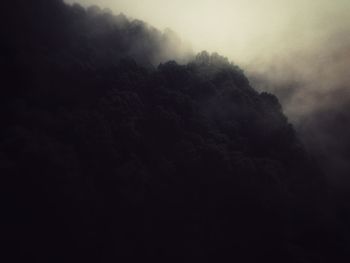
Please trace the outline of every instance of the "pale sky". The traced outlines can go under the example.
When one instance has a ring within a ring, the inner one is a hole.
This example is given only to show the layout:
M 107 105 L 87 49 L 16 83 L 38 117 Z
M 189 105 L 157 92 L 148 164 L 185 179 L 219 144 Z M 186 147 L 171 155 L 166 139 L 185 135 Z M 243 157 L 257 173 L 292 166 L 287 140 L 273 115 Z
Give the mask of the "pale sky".
M 216 51 L 239 63 L 247 63 L 261 53 L 277 52 L 288 52 L 289 48 L 304 48 L 310 46 L 319 41 L 326 41 L 332 31 L 344 28 L 350 29 L 350 0 L 344 0 L 66 0 L 66 2 L 78 2 L 85 6 L 94 4 L 112 9 L 117 15 L 121 12 L 130 17 L 143 20 L 160 29 L 171 28 L 185 40 L 189 41 L 196 51 L 204 50 Z
M 94 4 L 112 9 L 117 15 L 121 12 L 130 17 L 143 20 L 160 29 L 171 28 L 184 39 L 191 43 L 194 51 L 208 50 L 212 52 L 216 51 L 225 56 L 243 69 L 256 89 L 269 91 L 279 96 L 284 110 L 290 121 L 294 124 L 306 145 L 311 148 L 318 144 L 318 154 L 329 156 L 329 152 L 342 155 L 337 149 L 345 137 L 335 139 L 331 127 L 321 125 L 324 117 L 338 119 L 338 112 L 348 114 L 350 99 L 350 0 L 76 0 L 84 5 Z M 329 174 L 330 178 L 335 175 Z

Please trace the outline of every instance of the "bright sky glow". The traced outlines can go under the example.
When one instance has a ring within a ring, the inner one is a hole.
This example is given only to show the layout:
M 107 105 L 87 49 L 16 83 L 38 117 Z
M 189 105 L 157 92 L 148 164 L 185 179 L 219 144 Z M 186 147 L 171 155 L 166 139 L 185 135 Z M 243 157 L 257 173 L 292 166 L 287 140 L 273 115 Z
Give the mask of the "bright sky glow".
M 203 50 L 216 51 L 239 63 L 247 63 L 264 53 L 270 56 L 272 52 L 280 56 L 282 52 L 287 52 L 291 49 L 301 49 L 310 48 L 315 42 L 328 41 L 331 32 L 345 28 L 350 30 L 350 1 L 345 0 L 226 0 L 66 0 L 66 2 L 78 2 L 84 6 L 94 4 L 112 9 L 116 14 L 122 12 L 130 17 L 143 20 L 160 29 L 170 28 L 177 32 L 182 38 L 190 42 L 196 51 Z

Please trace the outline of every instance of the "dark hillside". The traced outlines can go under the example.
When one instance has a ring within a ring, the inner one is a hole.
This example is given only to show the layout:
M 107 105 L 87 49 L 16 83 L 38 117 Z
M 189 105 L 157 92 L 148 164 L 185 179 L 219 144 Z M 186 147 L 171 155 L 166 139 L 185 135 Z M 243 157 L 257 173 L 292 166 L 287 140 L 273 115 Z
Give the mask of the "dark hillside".
M 3 203 L 1 237 L 6 240 L 5 253 L 14 263 L 24 259 L 33 262 L 135 262 L 142 260 L 160 262 L 191 262 L 208 261 L 221 262 L 225 259 L 240 262 L 341 262 L 345 242 L 338 234 L 328 208 L 327 194 L 322 175 L 308 158 L 293 129 L 284 115 L 276 97 L 267 93 L 259 93 L 252 88 L 242 70 L 217 54 L 200 53 L 187 64 L 179 64 L 173 60 L 154 67 L 154 63 L 165 58 L 162 52 L 172 50 L 176 43 L 165 35 L 141 22 L 128 20 L 124 15 L 115 16 L 94 6 L 86 10 L 77 5 L 68 6 L 57 0 L 14 1 L 2 7 L 2 13 L 1 71 L 2 75 L 0 150 L 1 195 Z M 180 61 L 188 55 L 179 51 L 172 54 L 174 59 Z

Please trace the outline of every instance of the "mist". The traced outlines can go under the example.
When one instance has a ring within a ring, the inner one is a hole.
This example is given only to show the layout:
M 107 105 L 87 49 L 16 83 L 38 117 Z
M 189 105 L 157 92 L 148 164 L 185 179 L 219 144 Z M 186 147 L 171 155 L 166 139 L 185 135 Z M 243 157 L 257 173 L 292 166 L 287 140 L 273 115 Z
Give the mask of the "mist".
M 327 0 L 315 1 L 310 0 L 286 1 L 269 0 L 231 1 L 224 0 L 216 1 L 161 1 L 157 0 L 145 1 L 80 0 L 78 2 L 86 6 L 96 4 L 110 8 L 116 12 L 125 12 L 130 16 L 140 18 L 161 29 L 171 28 L 180 35 L 185 42 L 190 42 L 194 51 L 206 50 L 218 52 L 226 56 L 244 69 L 254 87 L 260 90 L 272 92 L 278 96 L 289 119 L 294 124 L 308 148 L 322 164 L 327 163 L 325 169 L 331 182 L 341 185 L 345 183 L 350 185 L 350 180 L 345 177 L 350 170 L 348 153 L 349 145 L 348 109 L 350 102 L 348 69 L 350 65 L 350 20 L 348 16 L 350 9 L 350 2 L 343 0 L 331 1 Z
M 226 0 L 215 1 L 211 0 L 201 1 L 196 0 L 188 1 L 168 1 L 152 0 L 148 1 L 104 0 L 65 0 L 70 3 L 77 2 L 86 6 L 94 4 L 112 9 L 116 13 L 122 12 L 132 17 L 143 20 L 160 29 L 170 28 L 179 34 L 184 39 L 190 41 L 196 51 L 205 50 L 218 52 L 230 58 L 240 64 L 250 62 L 258 58 L 263 53 L 268 57 L 277 53 L 287 53 L 292 46 L 301 49 L 317 44 L 320 38 L 324 37 L 328 33 L 340 28 L 349 28 L 350 22 L 347 16 L 350 6 L 348 1 L 339 0 L 335 1 L 323 0 L 317 2 L 310 0 L 287 1 L 269 0 L 265 1 L 257 0 L 251 0 L 247 1 L 237 0 L 232 1 Z
M 11 0 L 2 9 L 0 28 L 3 38 L 1 67 L 3 88 L 0 100 L 2 127 L 0 134 L 0 195 L 6 202 L 3 206 L 2 228 L 5 254 L 15 262 L 30 260 L 34 262 L 139 262 L 187 262 L 213 261 L 290 263 L 299 262 L 350 262 L 350 212 L 348 190 L 349 158 L 349 97 L 347 93 L 348 72 L 348 24 L 330 21 L 346 21 L 346 3 L 261 1 L 164 1 L 86 1 L 69 5 L 60 0 Z
M 248 62 L 245 67 L 248 73 L 252 85 L 261 90 L 267 90 L 277 95 L 283 105 L 285 113 L 296 128 L 309 151 L 317 159 L 327 175 L 330 182 L 336 186 L 347 189 L 350 185 L 348 176 L 350 169 L 349 151 L 350 147 L 349 126 L 349 117 L 350 95 L 349 88 L 350 78 L 349 74 L 350 58 L 350 32 L 349 19 L 342 17 L 342 10 L 338 10 L 338 13 L 323 17 L 315 27 L 307 30 L 302 27 L 294 34 L 286 36 L 285 41 L 273 52 L 263 52 L 254 59 Z M 349 4 L 346 7 L 348 11 Z

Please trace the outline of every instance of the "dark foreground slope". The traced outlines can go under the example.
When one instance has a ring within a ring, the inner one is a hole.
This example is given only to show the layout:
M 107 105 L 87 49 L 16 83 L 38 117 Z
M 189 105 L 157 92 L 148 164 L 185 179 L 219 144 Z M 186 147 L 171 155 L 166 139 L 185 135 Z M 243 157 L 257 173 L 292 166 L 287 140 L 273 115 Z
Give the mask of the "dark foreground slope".
M 154 58 L 172 42 L 158 42 L 161 34 L 139 22 L 135 24 L 122 17 L 92 9 L 86 11 L 78 6 L 68 7 L 58 0 L 16 1 L 2 8 L 2 31 L 5 38 L 1 43 L 1 99 L 0 162 L 2 209 L 2 238 L 7 242 L 3 248 L 11 261 L 26 260 L 36 262 L 100 262 L 150 260 L 157 262 L 222 262 L 224 258 L 241 262 L 339 262 L 345 258 L 345 241 L 339 235 L 330 213 L 321 174 L 311 164 L 274 96 L 266 93 L 258 93 L 251 86 L 241 70 L 216 54 L 201 53 L 188 65 L 179 65 L 175 62 L 166 62 L 155 68 L 151 66 Z

